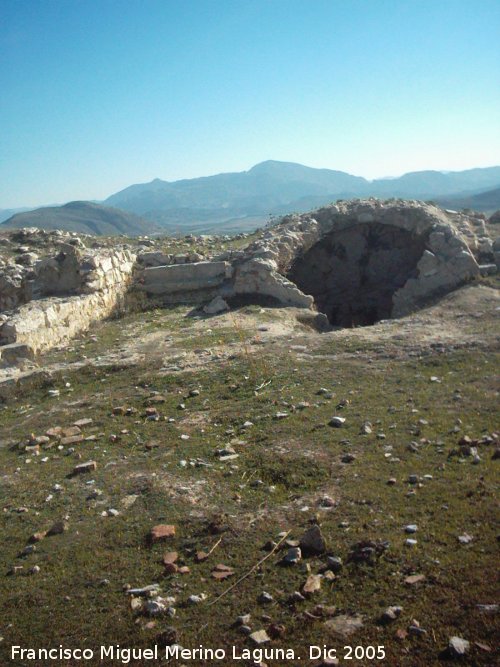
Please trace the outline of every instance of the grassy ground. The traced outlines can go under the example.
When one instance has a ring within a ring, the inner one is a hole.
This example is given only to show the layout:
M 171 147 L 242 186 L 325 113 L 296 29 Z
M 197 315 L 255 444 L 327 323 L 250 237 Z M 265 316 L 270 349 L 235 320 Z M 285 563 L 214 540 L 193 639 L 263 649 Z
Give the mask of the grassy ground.
M 183 647 L 251 647 L 251 642 L 232 625 L 239 614 L 251 614 L 251 630 L 282 631 L 268 646 L 293 648 L 302 660 L 271 662 L 279 665 L 317 664 L 306 659 L 308 645 L 335 646 L 342 657 L 344 645 L 385 646 L 383 665 L 417 667 L 441 664 L 439 654 L 454 634 L 471 641 L 471 652 L 462 664 L 493 665 L 498 616 L 485 613 L 477 605 L 498 603 L 498 583 L 494 575 L 498 557 L 497 461 L 491 460 L 493 446 L 479 444 L 480 463 L 474 466 L 471 457 L 448 456 L 464 434 L 477 439 L 498 429 L 498 354 L 492 349 L 434 351 L 429 347 L 413 358 L 390 357 L 384 344 L 329 339 L 303 356 L 285 339 L 250 354 L 243 345 L 233 357 L 190 372 L 167 374 L 152 360 L 138 366 L 92 367 L 65 372 L 53 380 L 61 395 L 52 398 L 45 386 L 2 406 L 1 486 L 0 619 L 0 664 L 29 664 L 9 660 L 10 645 L 29 647 L 97 647 L 103 643 L 148 648 L 161 640 L 166 627 L 173 626 Z M 284 552 L 276 552 L 220 600 L 215 599 L 266 556 L 263 546 L 285 531 L 296 541 L 313 522 L 319 522 L 328 552 L 286 568 L 278 564 Z M 66 427 L 83 418 L 93 419 L 81 432 L 96 439 L 74 444 L 74 453 L 52 446 L 36 455 L 19 450 L 16 444 L 56 426 Z M 150 618 L 133 612 L 123 587 L 154 584 L 176 598 L 174 618 Z M 323 579 L 321 590 L 302 602 L 290 603 L 290 594 L 301 589 L 309 573 L 323 572 L 327 554 L 341 557 L 345 567 L 333 580 Z M 204 335 L 184 324 L 185 349 L 239 339 L 235 331 L 218 330 Z M 337 637 L 327 625 L 331 614 L 360 614 L 364 626 L 349 638 Z M 390 545 L 370 564 L 348 561 L 354 545 L 364 539 Z M 18 557 L 33 533 L 43 530 L 67 516 L 68 530 L 42 540 L 30 556 Z M 98 340 L 85 343 L 92 356 L 115 341 L 121 323 L 111 322 L 98 329 Z M 176 537 L 165 543 L 152 545 L 146 539 L 152 526 L 163 523 L 176 525 Z M 175 549 L 190 573 L 165 575 L 162 555 Z M 166 398 L 157 405 L 160 421 L 146 421 L 145 410 L 154 391 Z M 399 619 L 383 626 L 378 618 L 390 604 L 404 607 Z M 96 472 L 68 478 L 76 463 L 96 460 Z M 215 581 L 211 572 L 219 562 L 231 567 L 236 574 L 224 581 Z M 240 457 L 222 463 L 214 453 L 231 443 Z M 404 526 L 417 523 L 416 546 L 406 546 Z M 221 540 L 206 562 L 196 563 L 195 552 L 209 549 Z M 148 313 L 146 326 L 161 327 L 161 314 Z M 327 426 L 334 414 L 347 418 L 342 429 Z M 404 580 L 411 574 L 424 574 L 424 581 L 410 586 Z M 117 405 L 136 409 L 130 416 L 112 414 Z M 189 606 L 189 595 L 207 594 L 204 602 Z M 360 427 L 368 419 L 374 433 L 360 436 Z M 263 606 L 257 599 L 266 590 L 274 601 Z M 426 632 L 405 634 L 415 620 Z M 467 532 L 474 539 L 465 546 L 457 540 Z M 119 511 L 118 517 L 100 515 L 111 507 Z M 96 499 L 87 499 L 93 488 L 103 491 Z M 347 452 L 356 456 L 350 464 L 341 462 Z M 333 393 L 332 399 L 317 393 L 322 387 Z M 24 566 L 17 574 L 8 574 L 14 564 Z M 346 664 L 364 665 L 374 661 L 352 660 Z M 418 475 L 419 484 L 409 484 L 409 475 Z M 235 665 L 230 658 L 217 664 Z

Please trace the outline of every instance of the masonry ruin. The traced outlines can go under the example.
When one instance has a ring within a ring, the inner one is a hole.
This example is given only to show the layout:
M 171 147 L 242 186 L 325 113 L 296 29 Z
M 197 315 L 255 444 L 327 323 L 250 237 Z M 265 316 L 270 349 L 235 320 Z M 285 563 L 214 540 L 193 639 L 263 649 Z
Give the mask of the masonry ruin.
M 489 236 L 483 217 L 447 211 L 416 201 L 383 201 L 372 199 L 340 202 L 306 214 L 285 216 L 278 225 L 265 230 L 245 248 L 204 256 L 194 253 L 174 256 L 151 250 L 152 241 L 133 252 L 127 245 L 95 249 L 79 247 L 79 239 L 68 233 L 21 229 L 20 239 L 32 240 L 34 247 L 41 238 L 50 237 L 57 248 L 51 256 L 39 257 L 27 246 L 15 257 L 0 258 L 0 367 L 13 366 L 21 359 L 33 359 L 35 355 L 67 341 L 97 321 L 132 309 L 183 303 L 204 305 L 206 314 L 215 314 L 228 308 L 226 300 L 263 301 L 304 309 L 328 320 L 332 327 L 348 327 L 370 325 L 385 319 L 402 317 L 482 274 L 496 272 L 500 261 L 498 246 Z
M 356 225 L 351 228 L 331 232 L 326 235 L 306 252 L 295 260 L 287 276 L 303 292 L 313 296 L 317 309 L 326 315 L 333 326 L 347 327 L 370 325 L 391 317 L 393 306 L 393 296 L 410 279 L 416 279 L 418 275 L 417 265 L 423 254 L 426 246 L 426 238 L 398 228 L 374 222 Z

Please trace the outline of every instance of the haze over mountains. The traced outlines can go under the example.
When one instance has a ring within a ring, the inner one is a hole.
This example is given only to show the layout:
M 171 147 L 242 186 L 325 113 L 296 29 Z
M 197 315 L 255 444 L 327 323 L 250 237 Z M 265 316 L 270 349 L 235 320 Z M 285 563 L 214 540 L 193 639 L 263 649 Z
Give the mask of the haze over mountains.
M 220 174 L 214 176 L 171 182 L 156 179 L 150 183 L 133 185 L 109 197 L 104 203 L 134 212 L 157 222 L 168 229 L 189 226 L 198 229 L 218 225 L 222 229 L 241 229 L 252 225 L 256 219 L 261 225 L 270 215 L 278 215 L 294 211 L 303 212 L 341 198 L 372 196 L 426 199 L 474 195 L 500 185 L 500 167 L 494 167 L 447 173 L 432 171 L 413 172 L 394 179 L 389 178 L 372 181 L 340 171 L 312 168 L 294 163 L 265 161 L 245 172 Z
M 384 198 L 396 197 L 434 201 L 448 207 L 468 207 L 488 213 L 500 208 L 500 166 L 453 172 L 425 171 L 407 173 L 400 177 L 369 180 L 340 171 L 312 168 L 294 163 L 269 160 L 256 165 L 247 171 L 169 182 L 157 179 L 145 184 L 134 184 L 110 196 L 99 206 L 90 203 L 85 211 L 81 202 L 14 215 L 4 223 L 8 226 L 40 226 L 100 234 L 123 233 L 133 235 L 153 233 L 160 227 L 168 233 L 203 233 L 249 231 L 267 222 L 270 216 L 280 215 L 294 211 L 303 212 L 339 199 L 373 196 Z M 123 211 L 140 217 L 127 218 Z M 114 213 L 106 213 L 107 207 L 114 207 Z M 78 211 L 67 209 L 77 204 Z M 115 209 L 122 209 L 122 218 L 117 217 L 120 212 Z

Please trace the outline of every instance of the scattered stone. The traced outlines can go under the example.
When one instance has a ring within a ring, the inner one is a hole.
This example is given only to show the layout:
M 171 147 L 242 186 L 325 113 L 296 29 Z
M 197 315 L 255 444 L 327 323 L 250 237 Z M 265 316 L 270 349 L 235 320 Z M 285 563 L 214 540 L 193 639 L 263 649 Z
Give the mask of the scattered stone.
M 329 426 L 336 428 L 339 428 L 343 426 L 346 421 L 346 418 L 341 417 L 337 416 L 334 416 L 329 422 Z
M 265 630 L 262 629 L 254 632 L 251 634 L 249 636 L 253 643 L 257 645 L 261 645 L 266 643 L 270 641 L 270 638 Z
M 337 574 L 343 569 L 343 563 L 341 557 L 329 556 L 327 558 L 327 565 L 328 569 Z
M 322 576 L 313 574 L 308 576 L 308 577 L 302 588 L 302 593 L 307 596 L 311 595 L 317 592 L 321 589 L 321 584 Z
M 61 534 L 67 531 L 68 527 L 68 523 L 65 521 L 61 520 L 54 523 L 51 527 L 47 532 L 46 535 L 49 536 L 53 536 Z
M 130 602 L 130 606 L 132 611 L 135 612 L 142 612 L 144 603 L 142 599 L 138 597 L 131 597 Z
M 210 302 L 203 307 L 203 311 L 207 314 L 217 314 L 229 310 L 229 306 L 227 302 L 219 295 L 215 296 Z
M 258 603 L 263 604 L 269 604 L 273 602 L 274 600 L 273 596 L 267 592 L 263 592 L 259 595 L 258 599 Z
M 363 540 L 351 546 L 351 548 L 348 559 L 349 562 L 362 563 L 366 563 L 371 565 L 375 565 L 376 561 L 389 547 L 389 543 L 385 541 L 385 542 L 370 540 Z
M 277 547 L 277 543 L 275 541 L 271 540 L 269 540 L 263 545 L 262 549 L 266 551 L 272 551 Z
M 317 524 L 315 524 L 305 532 L 300 539 L 299 546 L 304 553 L 314 555 L 320 555 L 326 551 L 326 544 L 322 534 L 320 528 Z
M 223 580 L 234 575 L 234 570 L 230 567 L 223 564 L 219 564 L 214 567 L 211 573 L 213 578 L 217 580 Z
M 399 606 L 389 606 L 383 613 L 380 618 L 380 621 L 384 624 L 392 623 L 394 621 L 402 614 L 403 608 Z
M 318 502 L 318 506 L 320 509 L 327 510 L 332 508 L 336 506 L 336 502 L 332 497 L 328 496 L 323 496 Z
M 149 536 L 150 542 L 154 543 L 166 540 L 175 537 L 176 531 L 176 527 L 173 525 L 159 524 L 151 529 Z
M 470 543 L 474 538 L 470 535 L 466 533 L 457 537 L 459 538 L 458 539 L 459 543 L 465 545 Z
M 80 428 L 87 426 L 93 423 L 93 419 L 91 418 L 83 418 L 79 420 L 78 420 L 73 423 L 73 426 Z
M 482 642 L 475 641 L 474 644 L 480 649 L 486 652 L 491 652 L 492 650 L 491 646 L 488 645 Z
M 499 609 L 499 605 L 497 604 L 477 604 L 476 606 L 478 610 L 484 613 L 491 614 L 495 614 L 497 613 Z
M 418 584 L 422 582 L 426 579 L 426 576 L 422 574 L 414 574 L 416 575 L 411 575 L 405 578 L 404 583 L 408 585 L 414 585 Z
M 113 517 L 115 517 L 119 515 L 119 511 L 113 508 L 111 508 L 102 512 L 102 516 Z
M 162 561 L 164 565 L 174 564 L 177 561 L 178 557 L 178 553 L 175 551 L 171 552 L 166 552 L 163 557 Z
M 160 587 L 158 583 L 156 583 L 149 585 L 139 588 L 126 588 L 125 593 L 128 595 L 144 597 L 150 596 L 150 595 L 158 592 Z
M 30 544 L 25 547 L 24 548 L 18 555 L 17 557 L 19 558 L 23 558 L 28 556 L 32 554 L 36 551 L 36 547 L 34 544 Z
M 166 614 L 167 610 L 167 607 L 161 600 L 155 599 L 151 600 L 148 600 L 143 603 L 142 609 L 146 615 L 152 616 L 156 616 Z
M 132 495 L 128 495 L 121 499 L 120 503 L 125 509 L 129 509 L 137 500 L 140 497 L 136 494 L 130 494 Z
M 288 550 L 286 554 L 283 558 L 282 561 L 284 564 L 291 565 L 298 563 L 302 558 L 302 553 L 300 547 L 293 547 Z
M 167 399 L 164 395 L 160 394 L 156 394 L 146 399 L 146 403 L 150 405 L 155 404 L 161 404 L 165 403 Z
M 296 591 L 290 595 L 288 599 L 289 602 L 293 604 L 293 603 L 302 602 L 306 600 L 306 598 L 298 591 Z
M 363 618 L 359 615 L 339 615 L 325 622 L 326 627 L 335 634 L 345 638 L 350 636 L 363 627 Z
M 464 639 L 457 636 L 454 636 L 450 638 L 448 645 L 447 650 L 448 655 L 452 658 L 462 658 L 469 652 L 470 648 L 470 642 Z
M 47 531 L 40 531 L 35 533 L 27 540 L 31 543 L 31 544 L 39 542 L 47 536 Z
M 83 474 L 97 470 L 97 463 L 94 461 L 89 461 L 84 463 L 76 465 L 72 472 L 72 476 L 77 476 L 75 475 Z
M 406 533 L 411 534 L 417 532 L 418 528 L 416 524 L 410 524 L 406 526 L 405 527 L 404 529 Z
M 427 634 L 427 630 L 421 627 L 417 620 L 413 620 L 411 624 L 408 627 L 408 633 L 411 634 L 418 636 L 423 636 Z
M 341 462 L 346 464 L 354 462 L 356 460 L 356 456 L 354 454 L 350 453 L 345 453 L 341 458 Z
M 251 615 L 249 614 L 244 614 L 239 616 L 238 616 L 235 621 L 235 626 L 248 625 L 249 625 L 251 619 Z

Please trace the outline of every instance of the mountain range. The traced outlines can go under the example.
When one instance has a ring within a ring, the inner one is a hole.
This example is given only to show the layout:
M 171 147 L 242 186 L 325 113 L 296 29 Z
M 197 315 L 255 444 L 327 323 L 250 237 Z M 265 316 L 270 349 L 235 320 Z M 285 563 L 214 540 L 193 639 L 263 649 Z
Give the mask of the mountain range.
M 188 227 L 193 230 L 207 230 L 215 226 L 223 230 L 248 228 L 264 222 L 272 215 L 281 215 L 292 211 L 303 212 L 341 198 L 374 196 L 383 198 L 396 197 L 439 201 L 445 198 L 448 202 L 455 197 L 469 197 L 500 186 L 500 167 L 481 168 L 455 172 L 424 171 L 408 173 L 398 178 L 377 179 L 372 181 L 340 171 L 312 168 L 294 163 L 265 161 L 244 172 L 220 174 L 213 176 L 169 182 L 156 179 L 149 183 L 132 185 L 108 198 L 104 203 L 137 213 L 169 230 Z M 493 202 L 492 211 L 500 206 L 500 198 L 497 203 Z
M 383 198 L 397 197 L 409 199 L 432 200 L 438 204 L 450 208 L 471 208 L 488 213 L 500 208 L 500 166 L 454 172 L 424 171 L 407 173 L 400 177 L 369 180 L 340 171 L 307 167 L 300 164 L 270 160 L 261 163 L 244 172 L 228 173 L 171 182 L 156 179 L 148 183 L 132 185 L 112 195 L 98 205 L 87 202 L 73 202 L 61 207 L 51 207 L 12 216 L 4 224 L 8 226 L 40 226 L 97 234 L 152 234 L 160 229 L 169 233 L 226 233 L 252 230 L 268 221 L 270 217 L 293 212 L 305 212 L 339 199 L 373 196 Z

